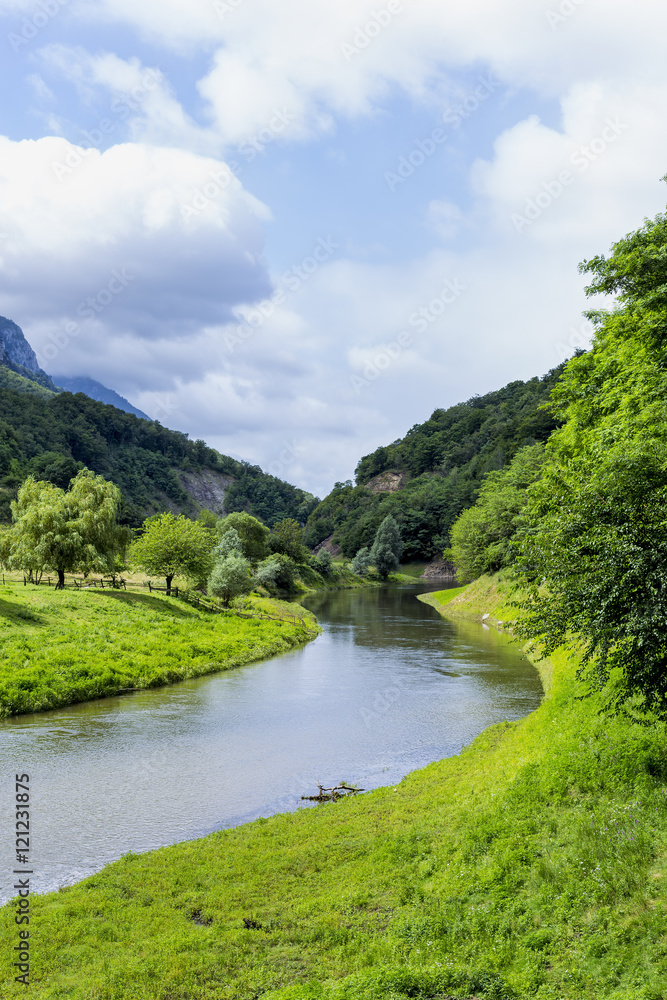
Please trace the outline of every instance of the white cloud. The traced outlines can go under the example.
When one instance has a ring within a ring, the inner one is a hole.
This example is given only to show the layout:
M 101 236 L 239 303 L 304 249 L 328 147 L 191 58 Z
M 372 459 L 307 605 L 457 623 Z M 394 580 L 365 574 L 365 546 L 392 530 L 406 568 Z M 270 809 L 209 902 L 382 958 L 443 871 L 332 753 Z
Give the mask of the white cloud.
M 640 0 L 631 9 L 620 0 L 584 0 L 567 8 L 558 0 L 479 0 L 453 5 L 434 0 L 403 4 L 387 19 L 388 0 L 212 0 L 192 6 L 183 0 L 103 0 L 98 4 L 69 5 L 69 15 L 132 25 L 157 45 L 201 55 L 199 92 L 209 117 L 203 127 L 190 117 L 162 72 L 125 118 L 133 142 L 86 154 L 72 173 L 56 178 L 52 164 L 76 153 L 62 140 L 0 144 L 0 258 L 4 286 L 0 309 L 22 323 L 38 349 L 71 318 L 81 326 L 52 368 L 92 375 L 129 395 L 143 409 L 231 454 L 281 469 L 279 474 L 323 493 L 350 474 L 360 455 L 397 437 L 436 408 L 554 367 L 581 339 L 584 280 L 576 272 L 577 261 L 599 252 L 664 206 L 664 110 L 667 93 L 664 54 L 667 8 Z M 448 246 L 397 266 L 332 257 L 250 337 L 230 352 L 224 337 L 248 306 L 270 293 L 269 272 L 261 257 L 267 211 L 233 180 L 218 194 L 205 194 L 220 144 L 303 140 L 331 129 L 342 116 L 366 116 L 398 92 L 440 111 L 466 96 L 466 81 L 479 73 L 495 73 L 510 93 L 525 87 L 561 108 L 558 124 L 546 124 L 533 114 L 496 133 L 492 150 L 471 167 L 468 209 L 453 202 L 443 175 L 442 195 L 423 207 L 423 218 Z M 149 68 L 132 59 L 51 44 L 43 53 L 44 64 L 76 84 L 85 103 L 102 88 L 118 101 L 141 85 Z M 76 316 L 79 303 L 104 291 L 115 268 L 136 275 L 94 320 Z M 467 290 L 438 312 L 446 280 L 464 283 Z M 0 0 L 0 11 L 33 10 L 19 0 Z M 429 317 L 423 330 L 410 320 L 422 310 Z M 182 205 L 196 206 L 186 220 Z
M 239 305 L 252 302 L 270 292 L 270 281 L 262 255 L 265 206 L 246 192 L 223 163 L 183 151 L 132 144 L 115 146 L 101 154 L 96 149 L 84 150 L 57 138 L 18 142 L 0 137 L 0 230 L 5 234 L 0 249 L 0 311 L 24 325 L 38 351 L 44 352 L 52 336 L 69 344 L 59 355 L 56 367 L 63 373 L 77 372 L 73 360 L 82 348 L 94 355 L 112 350 L 117 337 L 166 342 L 197 333 L 203 326 L 228 322 Z M 206 370 L 207 360 L 199 358 L 199 373 Z M 151 369 L 160 367 L 154 354 Z

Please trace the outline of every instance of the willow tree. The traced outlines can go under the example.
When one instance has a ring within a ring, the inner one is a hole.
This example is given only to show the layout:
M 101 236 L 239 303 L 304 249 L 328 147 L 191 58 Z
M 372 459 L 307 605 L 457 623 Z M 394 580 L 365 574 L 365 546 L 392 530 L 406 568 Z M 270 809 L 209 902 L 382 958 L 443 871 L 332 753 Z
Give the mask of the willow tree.
M 122 495 L 117 486 L 88 470 L 81 470 L 71 482 L 69 490 L 29 477 L 19 489 L 17 499 L 11 504 L 14 523 L 10 532 L 9 559 L 12 565 L 37 575 L 49 569 L 57 574 L 56 589 L 64 589 L 65 572 L 114 571 L 117 557 L 127 543 L 127 531 L 116 523 Z

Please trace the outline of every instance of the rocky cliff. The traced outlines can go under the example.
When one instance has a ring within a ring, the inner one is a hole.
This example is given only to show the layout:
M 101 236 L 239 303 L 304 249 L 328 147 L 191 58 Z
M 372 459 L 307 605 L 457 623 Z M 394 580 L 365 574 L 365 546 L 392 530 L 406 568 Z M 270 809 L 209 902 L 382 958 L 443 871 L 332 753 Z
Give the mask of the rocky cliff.
M 20 327 L 12 321 L 4 317 L 0 317 L 0 342 L 7 359 L 12 363 L 37 374 L 45 375 L 38 363 L 35 353 L 26 339 Z

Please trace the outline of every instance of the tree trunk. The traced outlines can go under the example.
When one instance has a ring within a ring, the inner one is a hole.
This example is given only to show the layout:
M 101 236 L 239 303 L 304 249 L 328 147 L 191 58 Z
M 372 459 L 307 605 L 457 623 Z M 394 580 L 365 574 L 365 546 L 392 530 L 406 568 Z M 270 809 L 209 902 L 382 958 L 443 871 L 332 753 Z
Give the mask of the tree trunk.
M 175 574 L 171 574 L 166 576 L 166 582 L 167 588 L 166 590 L 167 596 L 171 596 L 171 587 L 174 575 Z
M 65 588 L 65 574 L 63 570 L 59 569 L 57 570 L 58 576 L 58 580 L 55 589 L 57 590 L 61 590 Z

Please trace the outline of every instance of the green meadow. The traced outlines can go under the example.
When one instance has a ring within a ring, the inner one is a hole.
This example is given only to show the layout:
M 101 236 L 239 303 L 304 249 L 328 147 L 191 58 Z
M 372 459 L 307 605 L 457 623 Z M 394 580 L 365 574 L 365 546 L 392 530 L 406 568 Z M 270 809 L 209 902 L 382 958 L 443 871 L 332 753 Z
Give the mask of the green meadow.
M 523 720 L 490 727 L 459 755 L 433 764 L 392 786 L 346 800 L 271 818 L 143 855 L 129 855 L 78 885 L 33 900 L 31 997 L 79 1000 L 398 1000 L 405 997 L 564 1000 L 657 1000 L 667 996 L 667 743 L 664 725 L 642 726 L 600 714 L 595 699 L 577 700 L 576 662 L 558 652 L 548 664 L 538 664 L 547 691 L 541 707 Z M 445 613 L 506 622 L 510 605 L 506 585 L 486 578 L 464 591 L 451 590 L 429 598 Z M 14 983 L 9 949 L 2 949 L 2 997 L 25 997 L 25 987 Z M 15 903 L 0 909 L 4 941 L 13 937 Z
M 156 594 L 109 590 L 57 591 L 47 586 L 0 586 L 0 717 L 41 711 L 137 689 L 155 687 L 242 665 L 283 652 L 314 637 L 320 631 L 313 616 L 297 605 L 263 599 L 254 600 L 255 611 L 282 619 L 242 618 L 232 614 L 210 614 L 175 598 Z M 299 616 L 299 623 L 288 619 L 286 615 Z

